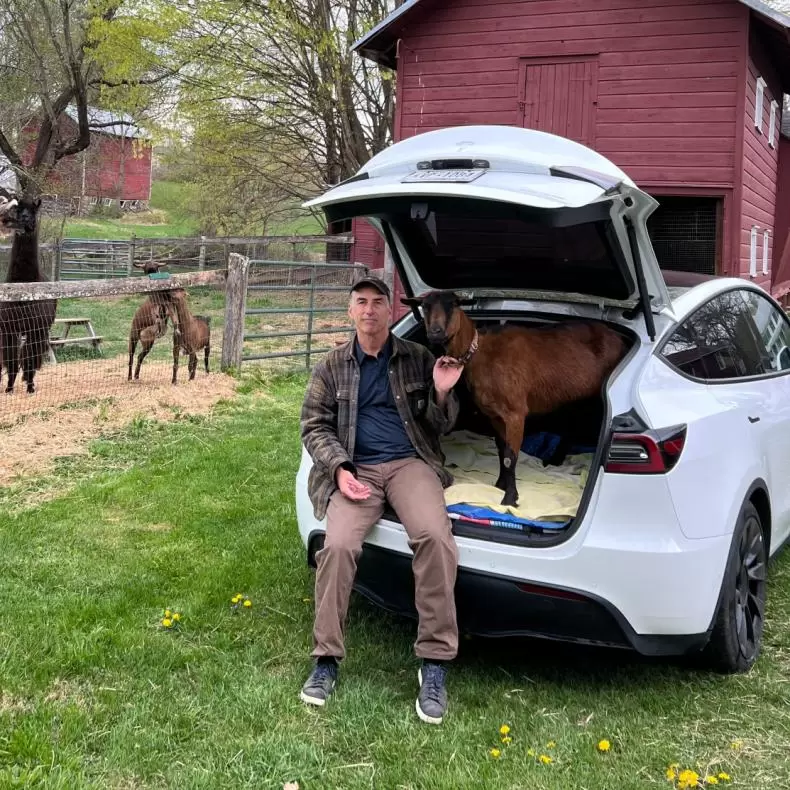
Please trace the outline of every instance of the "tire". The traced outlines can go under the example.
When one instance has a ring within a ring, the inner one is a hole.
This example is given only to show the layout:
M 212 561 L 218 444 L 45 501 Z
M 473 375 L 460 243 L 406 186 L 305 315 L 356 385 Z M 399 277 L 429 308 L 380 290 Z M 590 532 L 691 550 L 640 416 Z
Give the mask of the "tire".
M 766 591 L 767 549 L 765 542 L 765 535 L 759 514 L 751 502 L 747 502 L 742 509 L 736 526 L 724 575 L 718 610 L 709 642 L 701 653 L 702 664 L 708 668 L 728 674 L 748 672 L 760 653 L 763 633 Z

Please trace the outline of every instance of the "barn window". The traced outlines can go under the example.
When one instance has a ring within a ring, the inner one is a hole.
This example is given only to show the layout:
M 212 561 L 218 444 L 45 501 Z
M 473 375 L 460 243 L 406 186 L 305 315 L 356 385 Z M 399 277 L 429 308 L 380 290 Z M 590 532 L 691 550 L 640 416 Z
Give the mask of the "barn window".
M 763 126 L 763 109 L 764 91 L 766 84 L 765 80 L 761 77 L 757 78 L 756 88 L 755 111 L 754 120 L 755 126 L 761 133 Z
M 763 245 L 762 268 L 762 273 L 767 275 L 769 271 L 769 248 L 770 232 L 766 229 L 763 234 Z
M 713 197 L 659 196 L 659 206 L 648 220 L 648 230 L 659 265 L 663 269 L 675 271 L 686 271 L 712 275 L 717 273 L 721 238 L 721 199 Z
M 777 116 L 778 114 L 778 105 L 777 101 L 773 100 L 770 107 L 770 118 L 768 142 L 769 146 L 775 147 L 776 141 Z
M 749 272 L 750 276 L 755 277 L 757 273 L 757 244 L 758 226 L 754 225 L 751 229 L 750 244 L 750 267 Z

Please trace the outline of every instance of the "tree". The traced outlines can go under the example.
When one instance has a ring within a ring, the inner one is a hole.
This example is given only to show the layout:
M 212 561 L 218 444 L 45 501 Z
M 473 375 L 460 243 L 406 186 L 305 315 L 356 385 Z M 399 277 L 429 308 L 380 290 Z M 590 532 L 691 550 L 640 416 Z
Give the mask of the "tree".
M 156 48 L 171 32 L 167 16 L 155 24 L 146 24 L 138 12 L 142 6 L 122 0 L 0 0 L 0 153 L 17 176 L 21 193 L 28 198 L 38 196 L 58 162 L 88 148 L 92 129 L 101 128 L 89 122 L 88 108 L 94 102 L 114 103 L 116 109 L 150 99 L 150 90 L 171 76 L 160 64 Z M 64 123 L 64 115 L 70 106 L 76 110 L 76 126 Z

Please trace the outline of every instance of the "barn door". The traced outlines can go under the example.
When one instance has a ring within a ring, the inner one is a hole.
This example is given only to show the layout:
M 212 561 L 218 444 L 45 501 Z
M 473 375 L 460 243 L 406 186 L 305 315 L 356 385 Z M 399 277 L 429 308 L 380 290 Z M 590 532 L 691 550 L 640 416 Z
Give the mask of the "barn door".
M 557 134 L 591 147 L 595 145 L 595 112 L 597 104 L 597 76 L 598 62 L 596 56 L 578 56 L 578 57 L 522 59 L 520 65 L 520 110 L 522 127 Z

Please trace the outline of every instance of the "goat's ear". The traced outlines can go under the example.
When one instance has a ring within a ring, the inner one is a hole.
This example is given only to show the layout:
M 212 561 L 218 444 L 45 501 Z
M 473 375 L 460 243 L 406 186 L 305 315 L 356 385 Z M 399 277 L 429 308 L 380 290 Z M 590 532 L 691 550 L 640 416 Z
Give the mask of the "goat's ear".
M 421 306 L 423 301 L 422 297 L 416 297 L 410 298 L 404 297 L 399 301 L 405 305 L 413 308 L 417 308 Z

